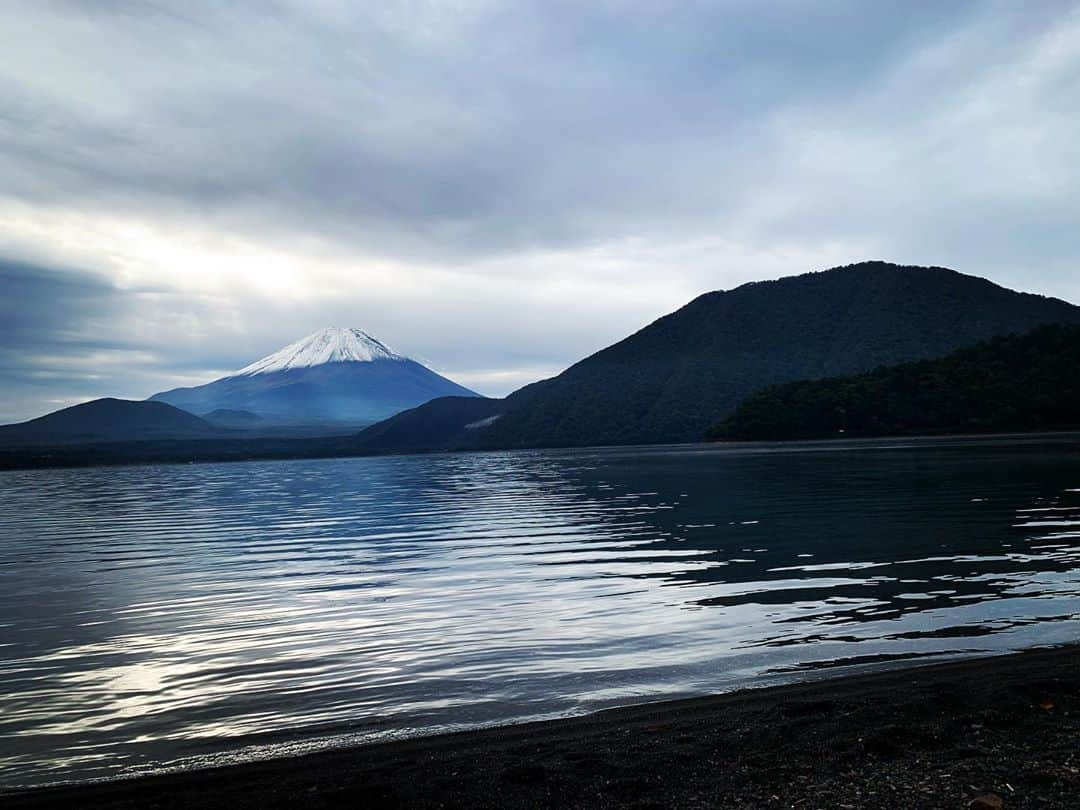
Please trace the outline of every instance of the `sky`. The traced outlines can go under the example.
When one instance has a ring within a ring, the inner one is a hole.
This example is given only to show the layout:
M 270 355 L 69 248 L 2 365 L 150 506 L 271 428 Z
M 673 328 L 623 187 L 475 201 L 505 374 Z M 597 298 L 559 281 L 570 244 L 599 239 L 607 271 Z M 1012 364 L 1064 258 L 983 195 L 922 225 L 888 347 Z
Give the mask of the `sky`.
M 707 291 L 869 259 L 944 266 L 1080 304 L 1080 4 L 1059 2 L 836 2 L 817 0 L 658 3 L 465 0 L 362 3 L 323 0 L 2 0 L 0 88 L 0 422 L 21 420 L 98 396 L 142 398 L 165 389 L 211 381 L 324 326 L 354 326 L 483 394 L 498 395 L 557 372 Z

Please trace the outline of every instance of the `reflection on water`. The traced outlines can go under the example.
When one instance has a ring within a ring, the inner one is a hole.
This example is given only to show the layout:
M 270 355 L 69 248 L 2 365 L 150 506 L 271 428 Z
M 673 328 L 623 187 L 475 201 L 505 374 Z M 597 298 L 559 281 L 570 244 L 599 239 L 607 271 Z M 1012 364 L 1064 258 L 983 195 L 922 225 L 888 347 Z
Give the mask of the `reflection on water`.
M 707 692 L 806 676 L 806 671 L 1073 641 L 1080 611 L 1080 453 L 1071 442 L 979 440 L 728 449 L 650 448 L 14 472 L 0 473 L 0 786 L 122 775 L 172 765 L 227 761 L 396 735 L 570 714 L 622 703 Z

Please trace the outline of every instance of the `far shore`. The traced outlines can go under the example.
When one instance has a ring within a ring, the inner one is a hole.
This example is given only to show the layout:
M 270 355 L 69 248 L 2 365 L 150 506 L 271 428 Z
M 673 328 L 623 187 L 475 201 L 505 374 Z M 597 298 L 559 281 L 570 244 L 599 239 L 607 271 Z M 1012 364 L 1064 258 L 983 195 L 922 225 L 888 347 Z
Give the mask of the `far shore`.
M 214 439 L 151 441 L 50 446 L 0 447 L 0 470 L 208 463 L 333 459 L 396 456 L 418 456 L 448 453 L 492 453 L 521 451 L 631 451 L 637 448 L 669 448 L 676 450 L 766 449 L 800 449 L 862 447 L 870 443 L 880 443 L 884 446 L 960 442 L 977 443 L 992 442 L 1021 443 L 1080 444 L 1080 430 L 1001 433 L 974 433 L 918 435 L 860 436 L 769 441 L 722 441 L 657 445 L 611 445 L 492 449 L 442 449 L 383 451 L 357 450 L 349 445 L 350 437 L 271 439 Z
M 581 717 L 393 742 L 214 769 L 0 795 L 0 804 L 8 808 L 356 808 L 372 807 L 905 808 L 1080 808 L 1080 646 L 1068 646 L 728 693 L 710 697 L 634 706 Z

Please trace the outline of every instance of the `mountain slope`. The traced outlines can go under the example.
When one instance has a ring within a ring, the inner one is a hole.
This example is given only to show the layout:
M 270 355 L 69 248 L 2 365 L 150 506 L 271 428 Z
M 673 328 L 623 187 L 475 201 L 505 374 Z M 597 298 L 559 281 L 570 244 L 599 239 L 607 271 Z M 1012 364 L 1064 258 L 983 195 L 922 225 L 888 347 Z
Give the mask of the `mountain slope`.
M 218 409 L 201 415 L 202 419 L 217 427 L 246 430 L 259 427 L 264 420 L 257 415 L 248 411 L 223 409 Z
M 497 417 L 503 406 L 503 400 L 480 397 L 443 397 L 398 414 L 361 431 L 354 440 L 356 449 L 363 452 L 385 452 L 431 450 L 449 450 L 466 447 L 474 443 L 475 436 L 490 425 L 489 421 Z
M 778 280 L 744 285 L 731 291 L 706 294 L 627 339 L 571 367 L 560 376 L 510 397 L 507 414 L 493 425 L 484 440 L 498 446 L 561 445 L 691 441 L 701 439 L 710 425 L 733 410 L 745 396 L 772 382 L 859 372 L 881 365 L 937 356 L 995 335 L 1026 331 L 1044 322 L 1080 322 L 1080 309 L 1061 301 L 1013 292 L 981 279 L 940 268 L 903 267 L 874 262 Z M 520 409 L 513 401 L 516 395 L 524 400 Z
M 942 268 L 908 267 L 879 262 L 869 262 L 772 281 L 746 284 L 730 291 L 707 293 L 620 342 L 575 364 L 557 377 L 525 387 L 505 398 L 498 410 L 500 416 L 487 427 L 462 438 L 467 447 L 500 448 L 701 441 L 709 427 L 728 415 L 746 396 L 773 383 L 862 372 L 883 365 L 934 357 L 994 336 L 1027 331 L 1042 323 L 1080 323 L 1080 308 L 1059 300 L 1011 291 L 983 279 Z M 435 415 L 428 409 L 421 415 L 430 423 Z
M 138 441 L 155 439 L 215 438 L 226 434 L 205 420 L 165 403 L 104 398 L 69 407 L 23 423 L 0 426 L 0 445 L 55 444 L 108 441 Z
M 867 374 L 789 383 L 769 387 L 747 398 L 726 421 L 712 430 L 711 438 L 742 440 L 794 439 L 847 436 L 1059 430 L 1080 428 L 1080 326 L 1045 325 L 1021 336 L 999 337 L 936 359 L 879 368 Z
M 368 424 L 441 396 L 477 396 L 472 392 L 412 360 L 394 353 L 383 344 L 360 329 L 324 329 L 247 366 L 236 373 L 204 385 L 161 392 L 150 397 L 198 414 L 219 411 L 246 411 L 268 420 L 296 424 L 335 423 Z

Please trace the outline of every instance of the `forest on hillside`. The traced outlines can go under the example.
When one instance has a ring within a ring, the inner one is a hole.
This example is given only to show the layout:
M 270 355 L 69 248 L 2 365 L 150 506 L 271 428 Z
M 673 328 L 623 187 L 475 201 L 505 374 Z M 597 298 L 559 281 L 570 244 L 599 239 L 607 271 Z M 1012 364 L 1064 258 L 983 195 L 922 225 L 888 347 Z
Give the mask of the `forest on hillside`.
M 1027 333 L 994 338 L 939 358 L 884 367 L 862 374 L 794 382 L 767 387 L 744 400 L 733 414 L 708 432 L 711 440 L 772 440 L 835 437 L 1057 430 L 1080 428 L 1080 326 L 1045 325 Z

